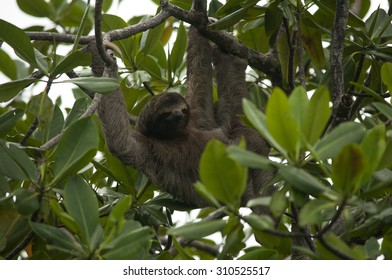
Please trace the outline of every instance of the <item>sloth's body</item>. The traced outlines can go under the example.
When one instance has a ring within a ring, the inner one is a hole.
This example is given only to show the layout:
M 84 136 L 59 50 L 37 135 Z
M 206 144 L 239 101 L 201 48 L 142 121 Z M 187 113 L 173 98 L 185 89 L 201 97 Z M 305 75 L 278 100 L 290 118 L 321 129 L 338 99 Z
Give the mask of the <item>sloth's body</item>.
M 248 95 L 245 80 L 245 69 L 247 65 L 245 60 L 225 54 L 216 47 L 213 52 L 209 43 L 194 27 L 190 27 L 187 58 L 187 94 L 185 98 L 175 93 L 164 93 L 154 96 L 141 112 L 135 130 L 130 126 L 124 98 L 119 90 L 103 97 L 98 110 L 108 146 L 111 152 L 125 163 L 141 171 L 151 179 L 157 187 L 190 205 L 201 207 L 208 206 L 207 202 L 194 190 L 193 186 L 199 177 L 198 167 L 201 156 L 208 142 L 213 139 L 218 139 L 227 144 L 238 143 L 241 137 L 245 137 L 248 149 L 262 155 L 268 155 L 269 147 L 262 137 L 252 129 L 242 123 L 238 115 L 242 114 L 242 99 Z M 247 191 L 243 199 L 244 203 L 250 199 L 258 196 L 261 187 L 269 177 L 269 173 L 262 170 L 250 170 Z M 212 94 L 212 60 L 215 67 L 219 100 L 215 111 Z M 111 77 L 117 77 L 117 67 L 105 67 L 104 76 Z

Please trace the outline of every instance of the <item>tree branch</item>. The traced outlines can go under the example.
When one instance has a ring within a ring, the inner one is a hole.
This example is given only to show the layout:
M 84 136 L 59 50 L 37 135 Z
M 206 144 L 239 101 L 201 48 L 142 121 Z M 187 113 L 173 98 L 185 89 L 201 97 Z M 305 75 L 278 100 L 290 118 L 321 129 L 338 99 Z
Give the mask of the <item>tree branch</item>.
M 176 6 L 170 4 L 166 1 L 161 1 L 161 4 L 163 11 L 167 11 L 171 15 L 180 20 L 188 23 L 196 27 L 201 34 L 216 44 L 224 51 L 248 60 L 249 65 L 261 71 L 270 77 L 273 85 L 281 86 L 282 77 L 281 76 L 280 64 L 276 54 L 272 51 L 266 54 L 259 53 L 251 49 L 239 41 L 232 35 L 224 31 L 208 30 L 207 23 L 207 18 L 202 13 L 192 10 L 188 12 Z
M 348 0 L 336 0 L 336 11 L 333 29 L 332 28 L 331 48 L 331 52 L 330 56 L 331 66 L 332 92 L 333 109 L 332 112 L 332 120 L 331 124 L 332 128 L 349 119 L 350 109 L 352 102 L 352 97 L 344 93 L 344 75 L 342 62 L 343 60 L 343 53 L 345 34 L 345 30 L 347 23 L 349 13 Z

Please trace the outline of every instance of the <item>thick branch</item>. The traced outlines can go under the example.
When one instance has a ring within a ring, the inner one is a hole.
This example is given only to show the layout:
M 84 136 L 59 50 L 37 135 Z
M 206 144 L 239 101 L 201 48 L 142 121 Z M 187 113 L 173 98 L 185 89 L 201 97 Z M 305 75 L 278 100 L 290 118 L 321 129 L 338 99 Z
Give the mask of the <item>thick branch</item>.
M 101 24 L 102 14 L 101 16 L 102 10 L 102 4 L 103 0 L 96 0 L 94 17 L 95 21 L 94 25 L 95 33 L 95 39 L 96 45 L 98 52 L 105 64 L 109 66 L 113 64 L 114 63 L 110 56 L 107 54 L 105 49 L 103 45 L 103 40 L 101 28 Z
M 281 85 L 281 76 L 280 65 L 276 56 L 272 51 L 266 54 L 262 54 L 251 49 L 239 41 L 232 35 L 224 31 L 210 31 L 206 29 L 207 19 L 200 12 L 192 11 L 188 12 L 168 3 L 167 1 L 161 1 L 162 10 L 169 12 L 171 15 L 180 20 L 188 23 L 194 26 L 207 38 L 216 44 L 223 50 L 234 55 L 247 59 L 249 63 L 249 65 L 263 72 L 270 77 L 273 84 L 279 86 Z
M 154 17 L 144 22 L 139 23 L 122 29 L 118 29 L 107 32 L 105 35 L 106 38 L 111 41 L 115 41 L 128 38 L 134 35 L 148 30 L 157 26 L 165 21 L 170 15 L 167 11 L 163 11 Z M 64 43 L 73 43 L 77 37 L 75 35 L 55 33 L 49 32 L 26 32 L 27 36 L 32 40 L 45 41 L 54 41 Z M 80 39 L 80 44 L 87 44 L 95 40 L 95 36 L 82 36 Z
M 200 12 L 193 11 L 189 12 L 170 4 L 166 1 L 161 1 L 162 11 L 154 17 L 146 21 L 121 29 L 113 30 L 105 33 L 105 38 L 110 41 L 115 41 L 128 38 L 134 35 L 148 30 L 157 26 L 165 21 L 170 15 L 180 20 L 188 23 L 197 27 L 202 34 L 216 44 L 223 50 L 234 55 L 247 59 L 250 66 L 263 72 L 271 78 L 273 85 L 281 86 L 281 76 L 280 65 L 276 55 L 273 51 L 266 54 L 258 53 L 237 40 L 235 37 L 224 31 L 210 31 L 206 29 L 207 19 L 205 16 L 200 16 Z M 25 32 L 31 40 L 48 41 L 52 41 L 64 43 L 73 43 L 77 39 L 75 35 L 64 34 L 45 32 Z M 87 44 L 96 39 L 94 36 L 82 36 L 80 39 L 80 44 Z M 203 7 L 203 2 L 195 1 L 195 8 L 199 8 Z
M 348 4 L 348 0 L 336 0 L 336 12 L 334 24 L 332 31 L 330 60 L 331 62 L 331 74 L 332 84 L 333 114 L 332 127 L 334 127 L 344 121 L 348 120 L 350 111 L 350 107 L 352 103 L 352 98 L 344 93 L 344 75 L 342 62 L 343 60 L 343 52 L 346 26 L 349 12 Z

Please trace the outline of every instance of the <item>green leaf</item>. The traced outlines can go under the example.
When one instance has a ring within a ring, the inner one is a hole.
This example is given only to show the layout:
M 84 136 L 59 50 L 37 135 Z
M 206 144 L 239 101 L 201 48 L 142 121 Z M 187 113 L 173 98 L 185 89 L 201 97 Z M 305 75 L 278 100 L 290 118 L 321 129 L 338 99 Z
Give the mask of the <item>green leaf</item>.
M 0 72 L 1 72 L 5 75 L 12 80 L 16 80 L 17 78 L 17 69 L 15 63 L 7 53 L 5 52 L 0 48 Z
M 332 233 L 327 233 L 324 238 L 327 243 L 334 248 L 339 251 L 354 259 L 358 260 L 365 259 L 365 255 L 362 252 L 356 251 L 351 248 L 340 238 L 334 234 Z M 332 259 L 340 259 L 339 257 L 332 253 L 329 249 L 325 248 L 322 244 L 317 241 L 316 244 L 319 251 L 321 255 L 321 258 L 325 260 Z
M 91 63 L 91 56 L 85 52 L 81 51 L 76 51 L 69 54 L 61 60 L 51 72 L 51 76 L 54 77 L 61 74 L 66 73 L 79 66 L 89 66 Z
M 329 105 L 330 99 L 328 88 L 325 86 L 320 86 L 312 96 L 310 100 L 308 108 L 305 115 L 305 120 L 303 129 L 305 137 L 310 145 L 314 145 L 319 139 L 327 123 L 331 113 L 331 109 Z
M 151 228 L 147 227 L 141 227 L 140 224 L 132 220 L 130 220 L 125 223 L 123 228 L 119 235 L 103 249 L 103 257 L 106 259 L 118 260 L 127 259 L 134 259 L 143 257 L 143 253 L 148 250 L 148 246 L 150 239 L 154 237 L 154 234 Z
M 239 163 L 244 166 L 251 168 L 270 169 L 275 168 L 273 167 L 277 164 L 272 161 L 268 159 L 268 158 L 255 153 L 244 149 L 237 146 L 229 146 L 227 149 L 227 155 L 233 160 Z
M 80 176 L 76 176 L 68 179 L 66 184 L 64 188 L 64 204 L 69 215 L 76 221 L 80 228 L 82 236 L 84 237 L 86 241 L 90 240 L 94 233 L 98 225 L 98 221 L 99 217 L 97 200 L 94 192 L 91 188 Z
M 143 32 L 140 43 L 139 52 L 143 52 L 145 54 L 149 54 L 154 51 L 155 48 L 160 44 L 161 44 L 160 40 L 157 39 L 161 37 L 162 33 L 165 26 L 165 24 L 160 24 L 160 25 L 156 27 L 145 32 Z
M 306 91 L 303 87 L 296 87 L 292 92 L 288 99 L 290 111 L 299 129 L 303 130 L 303 127 L 306 120 L 306 115 L 308 108 L 309 102 Z
M 364 155 L 359 145 L 357 144 L 349 144 L 343 148 L 336 158 L 332 163 L 332 169 L 331 178 L 334 184 L 335 188 L 345 195 L 357 193 L 359 190 L 361 179 L 363 173 L 366 169 L 366 163 Z
M 82 78 L 76 78 L 69 80 L 63 81 L 63 83 L 72 83 L 78 86 L 82 89 L 92 92 L 94 92 L 102 94 L 110 93 L 117 89 L 120 85 L 118 80 L 113 78 L 97 77 L 84 77 Z
M 170 63 L 172 68 L 172 72 L 178 75 L 181 69 L 181 65 L 183 64 L 184 60 L 185 53 L 187 45 L 187 35 L 186 30 L 183 24 L 183 22 L 181 22 L 177 32 L 177 37 L 172 50 L 170 58 Z
M 336 212 L 336 203 L 334 202 L 317 199 L 315 199 L 305 204 L 305 205 L 301 210 L 299 214 L 299 224 L 302 228 L 308 225 L 321 225 L 322 222 L 330 220 Z
M 387 146 L 386 141 L 386 134 L 384 125 L 379 125 L 368 131 L 361 145 L 361 149 L 366 162 L 367 169 L 362 173 L 361 179 L 362 183 L 364 183 L 371 178 L 374 172 L 378 169 L 381 159 L 382 159 Z
M 23 79 L 1 84 L 0 87 L 0 102 L 6 102 L 10 100 L 20 93 L 22 89 L 23 89 L 27 87 L 37 80 L 36 79 L 32 79 L 28 78 L 29 79 Z
M 189 240 L 193 240 L 200 239 L 222 230 L 225 225 L 226 225 L 226 221 L 222 220 L 215 220 L 213 221 L 204 221 L 188 224 L 175 228 L 173 228 L 169 229 L 168 234 L 176 236 L 181 236 Z
M 21 109 L 14 109 L 16 110 L 9 111 L 0 116 L 0 136 L 2 137 L 6 136 L 9 131 L 13 129 L 17 121 L 21 119 L 23 117 L 24 113 L 25 112 Z
M 44 0 L 36 0 L 32 1 L 28 0 L 17 0 L 17 3 L 20 9 L 24 12 L 34 17 L 50 17 L 53 11 L 48 3 Z
M 316 178 L 308 173 L 303 169 L 298 168 L 293 166 L 281 166 L 279 169 L 279 173 L 287 183 L 288 183 L 294 188 L 302 193 L 311 195 L 316 197 L 327 191 L 327 188 Z
M 379 112 L 385 116 L 389 119 L 392 120 L 392 106 L 385 104 L 386 103 L 375 102 L 373 104 Z
M 259 249 L 253 250 L 249 252 L 238 258 L 238 260 L 276 260 L 280 259 L 279 257 L 279 253 L 278 251 L 273 249 L 267 249 L 263 248 Z
M 12 24 L 0 19 L 0 39 L 2 40 L 11 46 L 19 57 L 29 63 L 32 67 L 37 67 L 37 64 L 35 56 L 34 48 L 29 38 L 24 31 Z
M 392 97 L 392 63 L 390 62 L 386 62 L 382 65 L 381 70 L 381 77 L 384 84 L 387 85 L 390 94 Z
M 279 151 L 286 157 L 286 152 L 280 145 L 273 137 L 268 130 L 267 126 L 266 117 L 263 112 L 260 111 L 251 101 L 244 99 L 243 102 L 243 106 L 244 112 L 248 120 L 252 125 L 264 138 L 271 145 L 276 149 Z
M 207 145 L 205 150 L 202 155 L 200 163 L 200 176 L 201 180 L 208 190 L 215 198 L 229 206 L 233 207 L 234 209 L 239 207 L 242 195 L 246 189 L 247 183 L 247 169 L 243 167 L 229 158 L 226 153 L 226 146 L 217 140 L 212 140 Z
M 271 212 L 274 216 L 276 218 L 281 217 L 281 215 L 285 212 L 288 207 L 288 200 L 286 196 L 286 191 L 287 190 L 283 189 L 281 190 L 277 190 L 273 192 L 271 196 L 271 200 L 269 204 L 269 208 Z
M 76 221 L 72 216 L 65 212 L 63 210 L 57 201 L 52 199 L 51 201 L 50 199 L 50 205 L 53 211 L 61 223 L 68 229 L 73 233 L 77 233 L 81 232 L 81 231 L 80 227 Z
M 284 149 L 285 149 L 291 158 L 295 159 L 297 155 L 297 150 L 299 147 L 299 135 L 298 126 L 294 119 L 292 115 L 289 107 L 289 103 L 288 99 L 286 95 L 281 89 L 275 88 L 267 104 L 266 113 L 267 122 L 268 130 L 277 143 Z
M 10 178 L 23 180 L 27 179 L 33 182 L 37 181 L 36 180 L 35 171 L 35 166 L 34 164 L 24 151 L 20 149 L 14 145 L 7 145 L 4 141 L 0 141 L 0 173 L 1 173 Z
M 74 103 L 72 108 L 67 117 L 64 123 L 64 128 L 66 128 L 68 127 L 79 119 L 83 114 L 86 110 L 88 106 L 87 102 L 87 98 L 78 98 Z
M 303 20 L 305 21 L 301 21 L 301 36 L 302 42 L 307 54 L 310 58 L 315 66 L 320 70 L 324 65 L 325 60 L 324 51 L 322 44 L 321 32 L 319 28 L 315 28 L 307 24 L 307 21 Z
M 130 67 L 133 60 L 132 54 L 133 54 L 135 46 L 137 46 L 136 42 L 134 42 L 135 38 L 133 37 L 117 41 L 116 42 L 116 43 L 119 47 L 122 53 L 122 58 L 124 62 L 127 67 Z M 105 33 L 112 30 L 121 29 L 128 27 L 128 24 L 120 17 L 114 15 L 108 14 L 103 14 L 102 17 L 102 29 Z
M 53 118 L 53 116 L 54 106 L 52 101 L 45 92 L 43 92 L 38 95 L 33 96 L 28 103 L 27 107 L 27 111 L 33 115 L 38 118 L 39 123 L 38 124 L 40 128 L 46 128 L 50 125 Z
M 324 136 L 320 141 L 315 144 L 315 150 L 319 158 L 322 159 L 334 158 L 340 151 L 345 145 L 352 143 L 360 143 L 365 135 L 365 129 L 361 124 L 353 122 L 347 122 L 339 125 L 332 131 Z
M 124 216 L 125 212 L 129 210 L 131 206 L 133 197 L 131 196 L 126 196 L 119 201 L 110 213 L 110 214 L 106 223 L 105 227 L 105 231 L 107 231 L 116 226 L 120 226 L 121 227 L 123 222 L 125 221 Z
M 240 251 L 245 247 L 244 241 L 245 237 L 243 225 L 238 221 L 237 221 L 233 229 L 229 232 L 227 236 L 223 247 L 222 250 L 217 257 L 217 259 L 232 259 L 232 257 L 237 256 Z
M 95 155 L 99 140 L 98 134 L 98 130 L 94 121 L 90 118 L 85 118 L 74 123 L 65 131 L 60 140 L 54 156 L 54 178 L 51 184 L 53 184 L 66 177 L 77 172 L 87 164 L 88 164 Z
M 47 225 L 33 222 L 30 222 L 31 227 L 34 232 L 41 238 L 45 240 L 50 244 L 56 249 L 70 253 L 70 254 L 78 256 L 81 250 L 80 245 L 76 243 L 76 242 L 69 233 L 62 229 Z
M 277 1 L 270 4 L 265 13 L 265 25 L 266 35 L 270 38 L 276 33 L 277 33 L 282 23 L 282 20 L 283 16 L 282 12 L 278 6 L 279 2 Z
M 244 217 L 244 220 L 251 226 L 253 230 L 262 232 L 263 231 L 269 229 L 273 229 L 274 227 L 274 222 L 272 218 L 266 215 L 260 216 L 252 213 L 252 214 L 249 215 Z
M 32 192 L 25 189 L 20 189 L 16 194 L 15 206 L 18 212 L 23 215 L 29 215 L 33 213 L 37 210 L 39 209 L 38 193 Z
M 248 8 L 241 8 L 228 15 L 209 25 L 208 24 L 208 29 L 215 30 L 222 30 L 230 27 L 234 25 L 240 21 L 246 14 Z

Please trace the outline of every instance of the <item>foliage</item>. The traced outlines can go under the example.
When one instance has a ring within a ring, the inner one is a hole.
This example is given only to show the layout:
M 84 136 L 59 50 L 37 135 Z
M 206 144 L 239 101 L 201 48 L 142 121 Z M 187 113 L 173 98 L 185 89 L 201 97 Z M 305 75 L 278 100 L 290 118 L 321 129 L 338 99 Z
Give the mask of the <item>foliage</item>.
M 95 115 L 81 116 L 92 104 L 91 92 L 108 93 L 120 86 L 125 96 L 129 112 L 136 116 L 149 98 L 145 83 L 156 93 L 171 87 L 184 94 L 187 25 L 171 17 L 156 27 L 115 42 L 122 51 L 121 81 L 85 76 L 83 71 L 90 63 L 90 57 L 76 47 L 67 51 L 50 41 L 30 40 L 28 31 L 47 31 L 84 35 L 91 34 L 93 26 L 93 13 L 85 1 L 45 0 L 35 1 L 17 0 L 20 10 L 34 17 L 46 18 L 59 26 L 54 30 L 46 30 L 46 26 L 35 26 L 23 31 L 13 23 L 0 20 L 0 39 L 15 51 L 17 58 L 0 49 L 0 70 L 9 80 L 0 85 L 0 226 L 0 258 L 60 259 L 285 259 L 296 250 L 311 259 L 392 259 L 392 110 L 391 101 L 392 79 L 391 47 L 392 33 L 391 16 L 381 8 L 369 12 L 370 0 L 363 0 L 360 10 L 350 12 L 345 36 L 343 57 L 344 91 L 356 99 L 350 109 L 350 119 L 333 128 L 330 124 L 334 109 L 330 91 L 331 85 L 330 44 L 336 1 L 281 1 L 231 0 L 224 4 L 216 0 L 210 2 L 208 14 L 219 19 L 209 26 L 210 30 L 230 29 L 248 47 L 262 54 L 275 47 L 279 56 L 282 79 L 280 88 L 271 86 L 268 75 L 256 69 L 249 70 L 248 78 L 251 100 L 243 100 L 244 120 L 264 137 L 272 147 L 271 157 L 266 158 L 245 150 L 243 143 L 227 147 L 218 141 L 209 142 L 200 163 L 200 181 L 195 184 L 196 189 L 211 202 L 212 207 L 199 210 L 197 218 L 185 224 L 172 224 L 172 213 L 192 210 L 187 206 L 158 191 L 144 175 L 125 165 L 110 154 L 104 142 L 98 119 Z M 270 215 L 258 215 L 239 209 L 240 198 L 246 188 L 247 168 L 272 169 L 275 175 L 269 183 L 277 188 L 270 196 L 251 201 L 248 206 L 268 207 Z M 105 32 L 148 21 L 149 17 L 135 17 L 128 20 L 109 14 L 103 14 L 102 27 Z M 62 100 L 71 96 L 51 97 L 51 86 L 58 83 L 71 83 L 77 86 L 73 91 L 74 102 L 72 108 L 63 107 Z M 208 215 L 221 206 L 225 219 L 214 219 Z M 192 1 L 169 1 L 187 11 Z M 300 246 L 294 242 L 300 234 L 307 242 L 308 246 Z M 82 75 L 76 79 L 64 77 L 73 69 Z M 108 11 L 113 1 L 105 1 L 104 12 Z

